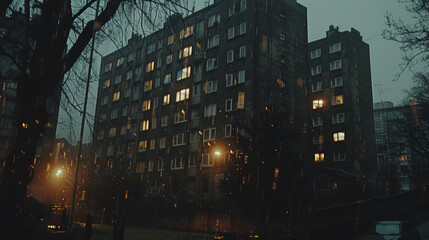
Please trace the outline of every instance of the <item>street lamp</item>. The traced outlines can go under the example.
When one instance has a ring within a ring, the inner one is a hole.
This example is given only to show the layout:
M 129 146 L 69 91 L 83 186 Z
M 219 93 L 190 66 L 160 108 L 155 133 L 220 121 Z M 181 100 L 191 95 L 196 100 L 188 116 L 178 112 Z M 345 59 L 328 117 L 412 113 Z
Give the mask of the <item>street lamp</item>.
M 60 177 L 62 174 L 62 170 L 60 169 L 58 169 L 56 173 L 56 177 Z

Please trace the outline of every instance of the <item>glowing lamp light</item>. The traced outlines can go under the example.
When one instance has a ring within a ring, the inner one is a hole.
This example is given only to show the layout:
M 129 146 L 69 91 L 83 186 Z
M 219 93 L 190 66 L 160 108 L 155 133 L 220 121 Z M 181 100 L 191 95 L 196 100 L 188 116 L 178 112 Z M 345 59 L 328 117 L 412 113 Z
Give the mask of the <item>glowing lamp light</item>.
M 221 155 L 220 151 L 216 151 L 214 153 L 216 156 L 220 156 Z
M 57 169 L 56 176 L 59 177 L 60 177 L 62 173 L 62 171 L 60 168 L 58 171 Z

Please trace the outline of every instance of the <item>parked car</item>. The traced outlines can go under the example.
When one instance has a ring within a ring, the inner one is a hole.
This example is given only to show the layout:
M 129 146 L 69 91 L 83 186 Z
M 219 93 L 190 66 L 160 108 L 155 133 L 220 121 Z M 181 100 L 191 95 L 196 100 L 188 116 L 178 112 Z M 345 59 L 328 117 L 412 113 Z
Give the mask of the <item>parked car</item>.
M 374 223 L 370 232 L 358 238 L 358 240 L 379 240 L 377 239 L 384 240 L 420 240 L 420 236 L 416 229 L 411 226 L 408 222 L 402 221 L 379 221 Z

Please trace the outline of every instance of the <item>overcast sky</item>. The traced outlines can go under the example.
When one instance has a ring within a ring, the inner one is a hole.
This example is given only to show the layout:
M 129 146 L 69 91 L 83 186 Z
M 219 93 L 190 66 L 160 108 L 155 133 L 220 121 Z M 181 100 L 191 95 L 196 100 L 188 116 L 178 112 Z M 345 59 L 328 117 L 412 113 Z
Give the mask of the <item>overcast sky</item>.
M 390 12 L 395 16 L 406 18 L 410 16 L 405 10 L 404 5 L 395 0 L 296 0 L 307 8 L 308 26 L 308 36 L 310 42 L 325 37 L 325 33 L 330 25 L 338 26 L 340 31 L 344 31 L 348 30 L 352 27 L 360 32 L 364 41 L 370 45 L 371 67 L 372 75 L 373 97 L 374 102 L 385 101 L 391 101 L 397 106 L 405 96 L 404 90 L 410 88 L 411 82 L 409 73 L 404 74 L 399 80 L 393 81 L 395 74 L 399 73 L 399 65 L 402 61 L 398 44 L 383 39 L 381 32 L 386 28 L 385 21 L 385 16 L 386 12 Z M 74 125 L 75 139 L 70 139 L 74 144 L 77 140 L 81 118 L 79 114 L 75 114 Z M 59 126 L 57 127 L 57 137 L 63 137 L 70 138 L 70 131 Z M 88 110 L 90 114 L 95 115 L 95 98 L 91 98 L 89 102 Z M 106 54 L 116 51 L 115 47 L 99 49 L 101 53 Z M 196 10 L 200 9 L 207 1 L 202 1 L 198 0 L 194 1 L 190 0 L 191 3 L 196 2 Z M 84 142 L 90 141 L 91 131 L 86 127 Z M 96 61 L 95 68 L 98 73 L 101 56 L 96 55 Z M 98 82 L 91 87 L 91 92 L 96 96 Z M 60 110 L 60 120 L 65 117 L 63 110 Z M 126 46 L 126 41 L 122 44 Z

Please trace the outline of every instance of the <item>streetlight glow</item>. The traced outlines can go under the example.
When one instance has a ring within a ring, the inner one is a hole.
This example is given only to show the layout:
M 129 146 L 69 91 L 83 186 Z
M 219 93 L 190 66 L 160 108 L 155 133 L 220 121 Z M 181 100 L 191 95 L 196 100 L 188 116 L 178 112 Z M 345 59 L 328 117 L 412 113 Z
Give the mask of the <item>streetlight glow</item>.
M 220 151 L 216 150 L 218 151 L 216 151 L 213 153 L 217 156 L 220 156 L 221 155 Z
M 58 171 L 57 169 L 56 176 L 59 177 L 60 177 L 62 173 L 62 171 L 60 168 Z

